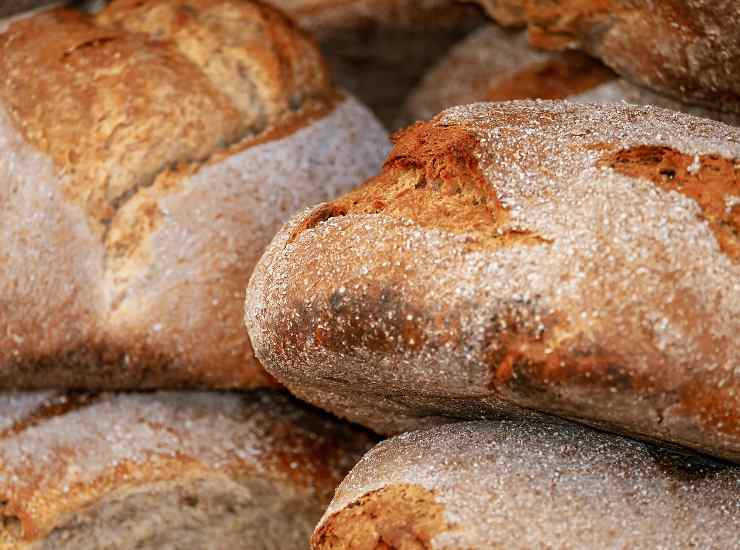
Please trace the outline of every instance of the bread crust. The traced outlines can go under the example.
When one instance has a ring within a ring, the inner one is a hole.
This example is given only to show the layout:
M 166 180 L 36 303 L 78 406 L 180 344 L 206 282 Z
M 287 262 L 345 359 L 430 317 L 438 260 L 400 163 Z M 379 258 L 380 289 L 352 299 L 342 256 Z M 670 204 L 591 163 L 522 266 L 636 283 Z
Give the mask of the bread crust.
M 173 489 L 198 494 L 196 487 L 211 484 L 220 493 L 244 500 L 240 506 L 272 509 L 281 530 L 302 529 L 307 537 L 340 480 L 373 441 L 366 433 L 331 419 L 279 393 L 261 392 L 240 395 L 224 393 L 80 394 L 49 392 L 22 399 L 16 394 L 3 394 L 0 399 L 3 416 L 15 417 L 0 433 L 0 498 L 3 521 L 0 530 L 0 548 L 31 548 L 56 539 L 57 548 L 75 548 L 70 534 L 81 537 L 80 531 L 99 529 L 107 508 L 136 494 L 170 495 Z M 275 547 L 273 538 L 267 537 L 261 548 Z M 182 529 L 196 527 L 184 520 Z M 302 507 L 295 507 L 295 500 L 304 501 Z
M 297 215 L 275 238 L 253 274 L 247 296 L 246 321 L 257 355 L 268 370 L 300 397 L 386 434 L 460 418 L 557 415 L 618 432 L 676 443 L 733 460 L 740 460 L 740 312 L 738 240 L 740 133 L 730 126 L 652 107 L 575 105 L 567 102 L 516 102 L 456 107 L 399 135 L 382 173 L 347 196 Z
M 430 70 L 407 98 L 402 110 L 401 127 L 419 120 L 428 120 L 447 107 L 482 101 L 502 101 L 518 99 L 567 99 L 578 102 L 613 103 L 625 102 L 638 105 L 654 105 L 740 126 L 740 116 L 735 113 L 703 108 L 678 101 L 632 84 L 622 79 L 595 59 L 576 51 L 550 52 L 532 49 L 528 44 L 526 31 L 505 30 L 493 24 L 478 29 L 458 44 Z
M 4 80 L 0 89 L 0 139 L 2 143 L 0 206 L 0 233 L 3 243 L 0 288 L 0 388 L 245 388 L 276 384 L 256 363 L 241 322 L 243 291 L 252 268 L 272 234 L 293 210 L 312 202 L 329 199 L 372 173 L 387 149 L 385 132 L 365 107 L 333 90 L 316 47 L 279 13 L 258 3 L 203 0 L 195 2 L 116 2 L 95 17 L 58 9 L 15 24 L 0 39 Z M 229 39 L 229 46 L 216 51 L 213 41 Z M 40 29 L 47 47 L 36 48 Z M 236 83 L 243 85 L 245 99 L 239 98 Z
M 633 82 L 678 100 L 740 114 L 740 36 L 736 30 L 740 9 L 734 0 L 671 0 L 656 2 L 645 0 L 567 0 L 556 2 L 545 0 L 479 0 L 491 16 L 506 24 L 527 24 L 532 45 L 547 49 L 580 48 L 601 59 L 618 73 Z
M 739 469 L 726 463 L 674 455 L 663 449 L 572 425 L 504 421 L 458 423 L 404 435 L 385 441 L 364 456 L 338 488 L 334 499 L 314 533 L 311 546 L 315 550 L 406 548 L 430 550 L 473 548 L 653 548 L 665 545 L 674 549 L 735 547 L 740 534 L 740 528 L 734 519 L 740 511 L 738 497 Z

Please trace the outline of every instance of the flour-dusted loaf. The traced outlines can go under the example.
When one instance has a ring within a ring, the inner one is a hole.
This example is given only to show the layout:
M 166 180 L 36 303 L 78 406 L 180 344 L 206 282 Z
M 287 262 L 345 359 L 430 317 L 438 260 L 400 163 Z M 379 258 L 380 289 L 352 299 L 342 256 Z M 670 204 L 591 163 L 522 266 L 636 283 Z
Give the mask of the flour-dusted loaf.
M 379 444 L 359 462 L 338 489 L 335 497 L 313 536 L 313 550 L 418 549 L 430 550 L 547 548 L 552 550 L 631 549 L 737 549 L 740 542 L 740 468 L 726 463 L 674 455 L 652 446 L 573 425 L 556 426 L 523 422 L 506 421 L 460 423 L 402 435 Z
M 366 433 L 323 415 L 280 393 L 261 391 L 250 393 L 133 393 L 129 394 L 41 393 L 0 395 L 0 545 L 1 549 L 97 550 L 102 548 L 179 549 L 305 549 L 312 530 L 331 498 L 337 484 L 374 441 Z
M 256 354 L 266 368 L 299 397 L 379 431 L 392 433 L 460 418 L 557 415 L 618 432 L 665 440 L 740 462 L 740 128 L 653 107 L 581 105 L 556 101 L 516 101 L 456 107 L 400 133 L 381 174 L 338 200 L 303 211 L 279 232 L 254 271 L 247 294 L 246 319 Z
M 401 119 L 403 126 L 418 120 L 427 120 L 448 107 L 482 101 L 500 101 L 518 99 L 569 99 L 580 102 L 617 103 L 622 101 L 642 105 L 655 105 L 740 126 L 740 114 L 707 109 L 683 103 L 632 84 L 621 78 L 596 60 L 578 52 L 548 52 L 529 48 L 525 32 L 505 30 L 493 24 L 480 28 L 458 44 L 427 73 L 406 100 Z
M 603 0 L 595 1 L 567 0 L 478 0 L 495 19 L 507 25 L 528 25 L 530 42 L 535 46 L 550 49 L 581 48 L 601 59 L 618 73 L 631 81 L 682 101 L 696 103 L 714 109 L 740 113 L 740 4 L 735 0 Z
M 117 1 L 95 16 L 58 9 L 14 23 L 0 38 L 0 268 L 0 388 L 48 388 L 251 387 L 272 383 L 254 360 L 242 322 L 243 295 L 251 269 L 275 231 L 297 208 L 338 195 L 376 171 L 389 147 L 385 133 L 368 109 L 333 89 L 317 47 L 276 10 L 247 0 Z

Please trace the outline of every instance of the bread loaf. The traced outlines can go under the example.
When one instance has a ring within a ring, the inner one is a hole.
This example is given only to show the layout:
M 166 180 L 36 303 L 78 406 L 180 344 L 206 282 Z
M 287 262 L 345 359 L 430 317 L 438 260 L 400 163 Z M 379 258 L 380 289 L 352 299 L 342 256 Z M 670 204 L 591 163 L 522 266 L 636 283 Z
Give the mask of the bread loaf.
M 95 16 L 59 9 L 14 23 L 0 38 L 0 311 L 0 388 L 89 388 L 252 387 L 273 383 L 255 362 L 241 320 L 244 289 L 254 263 L 281 223 L 298 207 L 332 197 L 366 177 L 379 166 L 388 148 L 386 134 L 366 108 L 332 88 L 317 47 L 276 10 L 247 0 L 117 1 Z
M 0 398 L 0 515 L 0 549 L 98 550 L 102 548 L 167 548 L 229 550 L 236 548 L 273 549 L 303 549 L 337 484 L 373 441 L 362 431 L 350 428 L 278 393 L 258 392 L 243 395 L 223 393 L 78 394 L 48 392 L 39 394 L 3 394 Z
M 545 413 L 570 418 L 608 430 L 676 443 L 740 462 L 740 128 L 652 107 L 580 105 L 555 101 L 517 101 L 456 107 L 399 134 L 382 172 L 343 198 L 303 211 L 282 228 L 255 269 L 247 294 L 246 319 L 254 349 L 265 367 L 299 397 L 386 434 L 462 418 L 494 418 Z
M 680 101 L 699 104 L 711 109 L 740 113 L 740 34 L 737 29 L 740 18 L 740 4 L 735 0 L 607 0 L 596 2 L 575 0 L 478 0 L 491 15 L 504 24 L 528 26 L 530 41 L 534 46 L 549 49 L 581 48 L 601 59 L 616 72 L 634 82 Z
M 384 442 L 367 454 L 340 485 L 312 540 L 314 550 L 415 549 L 567 549 L 622 548 L 721 549 L 736 548 L 740 539 L 740 468 L 725 463 L 673 455 L 662 449 L 572 425 L 561 426 L 504 421 L 460 423 L 406 434 Z
M 547 52 L 533 49 L 528 46 L 526 32 L 508 31 L 494 25 L 488 25 L 477 30 L 456 46 L 428 72 L 406 100 L 401 121 L 404 126 L 418 120 L 427 120 L 445 108 L 480 101 L 500 101 L 518 99 L 569 99 L 580 102 L 615 103 L 624 101 L 640 105 L 655 105 L 740 126 L 740 115 L 688 105 L 631 84 L 617 76 L 599 62 L 579 52 Z

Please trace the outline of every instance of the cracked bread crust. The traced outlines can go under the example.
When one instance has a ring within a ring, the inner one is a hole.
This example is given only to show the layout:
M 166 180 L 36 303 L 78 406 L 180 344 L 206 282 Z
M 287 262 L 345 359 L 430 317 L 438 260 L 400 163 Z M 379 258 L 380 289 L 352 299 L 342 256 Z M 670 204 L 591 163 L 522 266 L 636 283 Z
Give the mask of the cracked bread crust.
M 0 434 L 0 549 L 50 548 L 59 549 L 96 548 L 94 541 L 126 540 L 127 545 L 141 543 L 141 548 L 157 548 L 157 541 L 170 547 L 189 547 L 185 537 L 222 525 L 217 538 L 222 543 L 240 537 L 254 540 L 254 548 L 302 548 L 342 477 L 375 441 L 366 432 L 338 422 L 280 393 L 256 392 L 249 394 L 209 393 L 93 394 L 50 392 L 25 396 L 6 393 L 0 397 L 1 416 L 14 418 Z M 275 529 L 269 536 L 258 536 L 267 523 Z
M 395 433 L 456 418 L 561 416 L 621 433 L 678 444 L 736 461 L 740 460 L 740 262 L 737 254 L 740 156 L 740 130 L 722 124 L 652 107 L 580 105 L 553 101 L 518 101 L 457 107 L 400 134 L 382 173 L 347 196 L 296 215 L 273 240 L 252 276 L 247 294 L 246 321 L 255 351 L 265 368 L 299 397 L 383 433 Z
M 341 96 L 330 84 L 317 48 L 276 11 L 257 3 L 202 0 L 198 2 L 116 2 L 95 17 L 67 10 L 54 10 L 14 23 L 0 38 L 4 79 L 0 86 L 0 210 L 0 258 L 0 387 L 34 389 L 53 387 L 94 388 L 252 387 L 276 383 L 257 365 L 241 322 L 243 294 L 251 269 L 274 232 L 290 213 L 309 203 L 330 199 L 373 173 L 387 151 L 387 137 L 375 118 L 352 98 Z
M 740 536 L 740 527 L 735 519 L 740 512 L 740 469 L 723 462 L 675 455 L 661 448 L 573 425 L 553 425 L 524 422 L 501 421 L 497 422 L 464 422 L 406 434 L 383 442 L 363 457 L 337 489 L 335 497 L 311 538 L 313 550 L 442 550 L 481 548 L 510 548 L 514 549 L 657 548 L 727 548 L 736 546 Z
M 544 49 L 582 49 L 601 59 L 619 74 L 631 81 L 678 100 L 728 112 L 740 113 L 740 35 L 737 31 L 737 22 L 740 17 L 740 6 L 733 0 L 668 0 L 657 2 L 646 0 L 566 0 L 555 2 L 547 0 L 478 0 L 495 19 L 504 24 L 527 25 L 531 44 Z
M 509 31 L 494 25 L 488 25 L 478 30 L 457 45 L 428 72 L 406 100 L 402 113 L 403 120 L 409 123 L 418 120 L 428 120 L 447 107 L 482 101 L 501 101 L 519 99 L 567 99 L 578 102 L 617 103 L 624 101 L 639 105 L 654 105 L 740 126 L 740 115 L 686 104 L 631 84 L 614 73 L 599 62 L 579 52 L 547 52 L 533 49 L 527 44 L 527 32 Z

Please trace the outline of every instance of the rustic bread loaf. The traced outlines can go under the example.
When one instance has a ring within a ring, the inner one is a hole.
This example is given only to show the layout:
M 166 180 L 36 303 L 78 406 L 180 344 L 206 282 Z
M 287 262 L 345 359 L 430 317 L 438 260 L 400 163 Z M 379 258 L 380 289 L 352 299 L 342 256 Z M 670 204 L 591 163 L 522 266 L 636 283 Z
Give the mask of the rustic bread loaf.
M 333 89 L 316 46 L 280 14 L 264 5 L 244 0 L 118 1 L 94 17 L 58 9 L 13 24 L 0 38 L 0 288 L 0 388 L 54 388 L 251 387 L 273 383 L 254 360 L 242 323 L 243 294 L 253 265 L 281 223 L 298 207 L 334 196 L 374 173 L 387 151 L 387 137 L 375 118 L 361 105 Z
M 408 97 L 402 110 L 401 126 L 420 120 L 427 120 L 448 107 L 482 101 L 498 101 L 535 98 L 546 99 L 568 99 L 581 102 L 614 103 L 623 101 L 643 105 L 655 105 L 733 124 L 740 125 L 740 114 L 711 110 L 685 104 L 631 84 L 621 79 L 599 62 L 579 52 L 547 52 L 529 48 L 525 32 L 507 31 L 495 25 L 489 25 L 479 29 L 457 45 L 428 72 Z
M 167 548 L 229 550 L 236 548 L 273 549 L 305 549 L 310 533 L 331 499 L 335 486 L 373 442 L 368 435 L 310 409 L 282 394 L 263 391 L 245 394 L 213 393 L 89 394 L 41 393 L 0 395 L 0 516 L 0 549 L 97 550 L 103 548 Z
M 416 549 L 567 549 L 622 548 L 721 549 L 736 548 L 740 537 L 740 468 L 725 463 L 673 455 L 662 449 L 572 425 L 557 426 L 523 422 L 504 421 L 459 423 L 403 435 L 384 442 L 368 453 L 344 480 L 312 538 L 313 550 Z
M 530 41 L 534 46 L 549 49 L 580 48 L 598 57 L 618 73 L 631 81 L 682 101 L 700 104 L 709 108 L 740 113 L 740 33 L 737 28 L 740 17 L 740 4 L 735 0 L 603 0 L 597 2 L 577 0 L 478 0 L 502 24 L 528 26 Z
M 456 107 L 400 133 L 382 172 L 346 196 L 297 214 L 278 234 L 253 272 L 247 296 L 246 321 L 255 351 L 265 367 L 299 397 L 384 433 L 392 433 L 460 418 L 530 416 L 538 412 L 566 417 L 613 431 L 670 441 L 740 462 L 740 128 L 653 107 L 581 105 L 555 101 L 516 101 Z
M 486 21 L 478 6 L 449 0 L 351 0 L 338 2 L 334 0 L 269 0 L 275 5 L 283 9 L 301 25 L 317 37 L 324 55 L 337 82 L 367 104 L 389 128 L 394 126 L 404 99 L 422 76 L 446 51 L 476 26 Z

